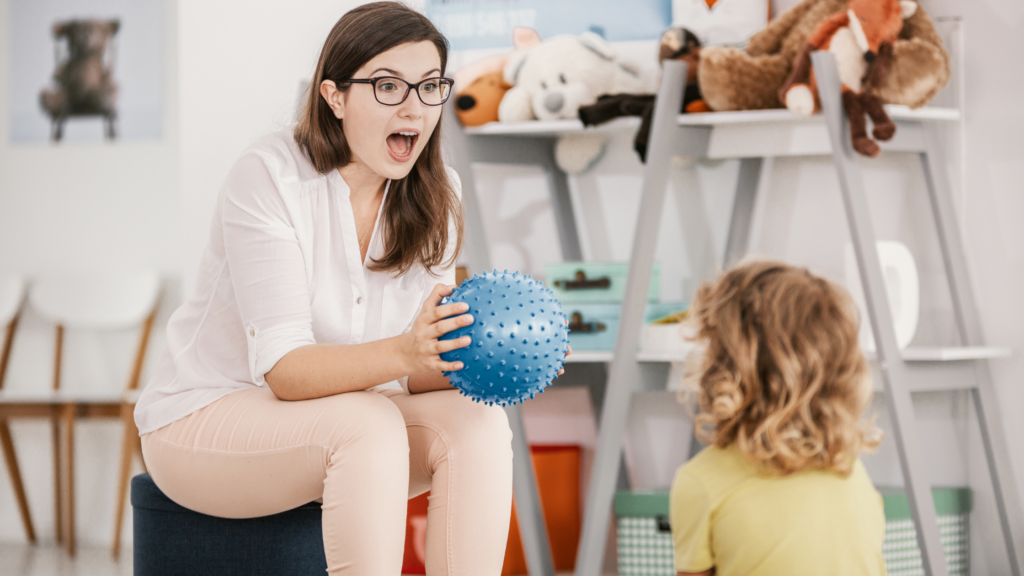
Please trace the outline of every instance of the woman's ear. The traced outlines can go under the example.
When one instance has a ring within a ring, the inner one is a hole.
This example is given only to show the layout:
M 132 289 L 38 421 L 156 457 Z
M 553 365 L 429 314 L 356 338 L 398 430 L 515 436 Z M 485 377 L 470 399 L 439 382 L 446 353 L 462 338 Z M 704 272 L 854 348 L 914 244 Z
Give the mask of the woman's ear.
M 344 94 L 338 90 L 334 81 L 330 80 L 325 80 L 321 82 L 319 90 L 320 94 L 332 110 L 337 119 L 343 119 L 344 113 Z

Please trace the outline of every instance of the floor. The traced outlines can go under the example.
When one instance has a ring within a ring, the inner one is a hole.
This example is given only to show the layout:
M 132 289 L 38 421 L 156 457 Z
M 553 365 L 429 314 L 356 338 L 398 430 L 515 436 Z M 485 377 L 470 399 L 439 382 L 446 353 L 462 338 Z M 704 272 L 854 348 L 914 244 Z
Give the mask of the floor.
M 35 546 L 12 544 L 0 544 L 0 576 L 128 576 L 132 575 L 131 548 L 123 550 L 120 561 L 116 561 L 111 558 L 109 547 L 79 548 L 74 559 L 68 558 L 63 548 L 53 545 L 42 544 Z
M 13 544 L 0 544 L 0 576 L 130 576 L 132 572 L 132 550 L 128 548 L 122 551 L 121 559 L 117 562 L 110 557 L 110 548 L 79 548 L 75 559 L 69 559 L 62 548 L 52 545 L 43 544 L 36 546 Z M 558 576 L 572 576 L 569 571 Z

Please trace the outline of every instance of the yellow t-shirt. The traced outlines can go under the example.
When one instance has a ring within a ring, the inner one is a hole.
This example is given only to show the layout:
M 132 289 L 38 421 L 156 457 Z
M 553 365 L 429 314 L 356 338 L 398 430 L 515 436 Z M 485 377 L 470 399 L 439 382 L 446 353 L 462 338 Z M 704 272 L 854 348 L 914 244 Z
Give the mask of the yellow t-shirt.
M 882 575 L 886 573 L 882 550 L 885 523 L 883 501 L 858 460 L 851 474 L 845 478 L 833 472 L 807 471 L 784 477 L 763 474 L 734 447 L 723 449 L 709 447 L 678 469 L 671 489 L 670 516 L 677 571 L 700 572 L 716 566 L 716 576 L 809 576 Z

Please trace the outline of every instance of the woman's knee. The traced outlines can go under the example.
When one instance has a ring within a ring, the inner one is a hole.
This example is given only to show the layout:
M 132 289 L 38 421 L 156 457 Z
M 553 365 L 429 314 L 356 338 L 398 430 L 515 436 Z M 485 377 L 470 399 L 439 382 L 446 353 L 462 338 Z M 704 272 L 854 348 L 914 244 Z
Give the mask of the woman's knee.
M 330 405 L 327 409 L 328 417 L 324 423 L 331 431 L 331 448 L 335 450 L 350 449 L 356 445 L 367 444 L 384 457 L 392 455 L 403 458 L 408 454 L 408 439 L 405 422 L 402 414 L 396 406 L 384 396 L 371 391 L 361 391 L 342 394 L 330 397 Z
M 511 444 L 512 434 L 505 411 L 497 406 L 489 406 L 483 403 L 476 402 L 453 392 L 445 425 L 445 436 L 462 450 L 474 449 L 486 452 L 496 451 L 499 455 L 507 451 L 507 455 L 511 456 Z

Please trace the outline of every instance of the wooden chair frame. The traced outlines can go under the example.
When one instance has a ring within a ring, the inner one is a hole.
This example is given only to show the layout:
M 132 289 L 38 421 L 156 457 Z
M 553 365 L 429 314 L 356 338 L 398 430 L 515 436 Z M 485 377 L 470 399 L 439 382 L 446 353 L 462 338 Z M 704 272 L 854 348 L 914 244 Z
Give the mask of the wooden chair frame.
M 64 544 L 68 555 L 73 557 L 76 553 L 74 467 L 74 423 L 79 418 L 116 418 L 121 420 L 123 427 L 122 451 L 112 555 L 117 558 L 120 552 L 120 536 L 133 456 L 138 453 L 141 461 L 141 444 L 134 421 L 135 392 L 138 387 L 154 321 L 160 302 L 159 296 L 142 323 L 130 374 L 123 393 L 118 400 L 95 400 L 61 397 L 60 390 L 65 327 L 61 323 L 55 326 L 54 368 L 52 386 L 53 395 L 48 399 L 27 399 L 23 402 L 11 401 L 0 403 L 0 439 L 11 480 L 16 492 L 25 529 L 31 543 L 36 540 L 24 493 L 23 484 L 7 426 L 7 420 L 13 418 L 45 418 L 51 420 L 54 478 L 55 534 L 57 542 Z M 0 360 L 0 387 L 9 356 L 11 339 L 18 317 L 7 326 L 7 337 Z
M 7 415 L 0 409 L 0 444 L 8 473 L 14 491 L 21 520 L 28 540 L 32 545 L 38 541 L 33 524 L 10 430 Z M 19 310 L 8 323 L 5 329 L 5 337 L 3 347 L 0 351 L 0 390 L 2 390 L 5 379 L 14 337 L 20 319 L 21 309 L 19 305 Z

